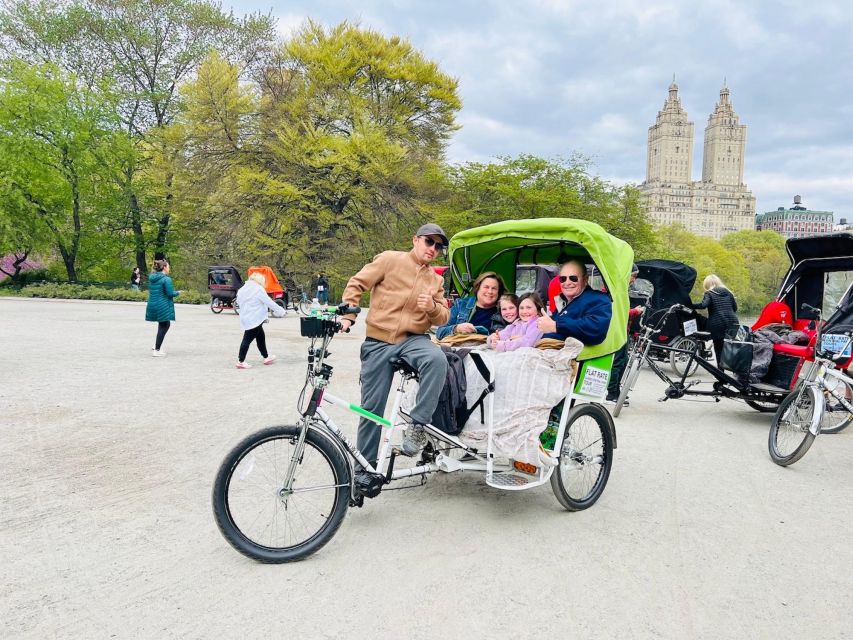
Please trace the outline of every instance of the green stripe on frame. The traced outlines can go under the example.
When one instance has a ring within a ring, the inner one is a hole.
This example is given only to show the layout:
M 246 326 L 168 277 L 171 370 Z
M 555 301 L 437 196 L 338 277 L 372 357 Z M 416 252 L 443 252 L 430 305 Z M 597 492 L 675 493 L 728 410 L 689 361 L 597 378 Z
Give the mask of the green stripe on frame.
M 391 426 L 391 422 L 384 418 L 376 415 L 354 404 L 350 403 L 349 408 L 353 411 L 361 415 L 385 426 Z

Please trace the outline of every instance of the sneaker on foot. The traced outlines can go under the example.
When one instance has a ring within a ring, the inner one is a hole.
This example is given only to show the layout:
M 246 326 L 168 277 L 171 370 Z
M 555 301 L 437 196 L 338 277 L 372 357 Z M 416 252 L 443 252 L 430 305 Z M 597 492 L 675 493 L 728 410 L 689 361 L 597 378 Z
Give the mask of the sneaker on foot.
M 236 368 L 241 369 L 247 369 L 251 368 L 252 365 L 248 364 L 250 363 L 243 362 L 239 362 L 239 360 L 236 364 Z
M 425 427 L 421 424 L 413 423 L 405 432 L 401 447 L 401 453 L 406 456 L 413 457 L 425 446 L 427 441 Z
M 264 365 L 269 365 L 273 364 L 276 360 L 277 357 L 274 355 L 270 355 L 262 360 Z
M 167 353 L 163 350 L 159 350 L 156 349 L 152 350 L 151 355 L 154 357 L 165 357 Z

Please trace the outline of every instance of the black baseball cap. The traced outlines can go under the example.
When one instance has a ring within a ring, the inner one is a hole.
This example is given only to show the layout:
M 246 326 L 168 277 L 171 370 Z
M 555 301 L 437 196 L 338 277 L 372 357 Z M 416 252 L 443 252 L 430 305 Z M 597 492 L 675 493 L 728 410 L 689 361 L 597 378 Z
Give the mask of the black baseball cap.
M 418 236 L 430 236 L 432 235 L 441 237 L 444 244 L 448 245 L 448 240 L 446 235 L 441 228 L 441 227 L 433 223 L 428 223 L 421 226 L 417 231 L 415 235 Z

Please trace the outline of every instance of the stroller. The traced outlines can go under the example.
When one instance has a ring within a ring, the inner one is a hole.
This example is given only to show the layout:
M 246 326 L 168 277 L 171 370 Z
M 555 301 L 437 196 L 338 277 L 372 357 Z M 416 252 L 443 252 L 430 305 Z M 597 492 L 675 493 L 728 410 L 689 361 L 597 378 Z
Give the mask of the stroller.
M 629 292 L 631 307 L 642 305 L 646 307 L 645 324 L 654 324 L 673 304 L 680 304 L 692 309 L 690 294 L 696 280 L 697 272 L 692 267 L 677 261 L 661 259 L 655 259 L 636 262 L 639 269 L 638 278 Z M 659 344 L 684 349 L 692 349 L 696 341 L 691 335 L 697 331 L 705 331 L 706 317 L 693 310 L 691 314 L 672 314 L 668 316 L 661 331 L 655 338 Z M 668 359 L 672 368 L 680 374 L 680 369 L 684 356 L 678 352 L 661 350 L 652 347 L 648 355 L 662 361 Z M 711 351 L 704 345 L 698 354 L 705 359 L 711 358 Z M 636 338 L 639 330 L 636 318 L 630 328 L 631 337 Z
M 213 313 L 218 314 L 225 309 L 233 309 L 235 313 L 239 313 L 238 307 L 235 300 L 237 292 L 243 284 L 239 271 L 233 266 L 208 266 L 208 289 L 211 295 L 210 309 Z

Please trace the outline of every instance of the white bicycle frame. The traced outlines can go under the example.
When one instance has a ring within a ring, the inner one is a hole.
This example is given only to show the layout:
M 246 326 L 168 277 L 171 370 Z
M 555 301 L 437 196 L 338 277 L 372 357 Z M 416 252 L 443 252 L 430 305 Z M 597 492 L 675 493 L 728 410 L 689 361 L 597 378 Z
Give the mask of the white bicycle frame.
M 816 394 L 818 406 L 815 407 L 814 416 L 808 430 L 815 436 L 819 435 L 825 408 L 825 401 L 824 392 L 828 393 L 844 407 L 848 412 L 853 413 L 853 404 L 845 398 L 843 393 L 839 394 L 837 390 L 847 387 L 853 388 L 853 381 L 848 380 L 843 372 L 835 368 L 834 364 L 831 360 L 823 358 L 816 358 L 809 369 L 802 374 L 804 387 L 800 390 L 800 394 L 804 393 L 806 387 L 815 387 L 820 392 Z M 836 378 L 837 384 L 830 388 L 826 383 L 827 378 Z M 853 340 L 853 335 L 848 341 L 848 346 Z
M 486 473 L 489 485 L 506 490 L 527 489 L 544 484 L 559 465 L 560 451 L 554 451 L 553 457 L 559 464 L 554 466 L 539 465 L 537 475 L 530 475 L 530 479 L 523 483 L 489 482 L 503 472 L 510 472 L 514 469 L 510 463 L 496 463 L 493 451 L 493 397 L 490 393 L 486 399 L 488 434 L 486 454 L 468 446 L 456 437 L 445 433 L 432 425 L 425 425 L 427 432 L 435 439 L 462 450 L 474 456 L 475 460 L 463 461 L 441 453 L 436 454 L 435 461 L 409 468 L 393 469 L 389 480 L 396 480 L 438 472 L 473 471 Z M 391 439 L 394 431 L 402 431 L 410 425 L 399 414 L 407 382 L 411 379 L 407 376 L 400 377 L 391 411 L 391 420 L 373 414 L 343 399 L 324 391 L 321 404 L 335 405 L 369 420 L 382 429 L 378 459 L 375 467 L 368 462 L 364 456 L 322 407 L 318 405 L 315 415 L 327 431 L 337 439 L 362 468 L 370 472 L 386 475 L 392 451 Z M 556 442 L 561 443 L 564 435 L 572 401 L 576 398 L 573 387 L 565 398 L 558 428 Z

